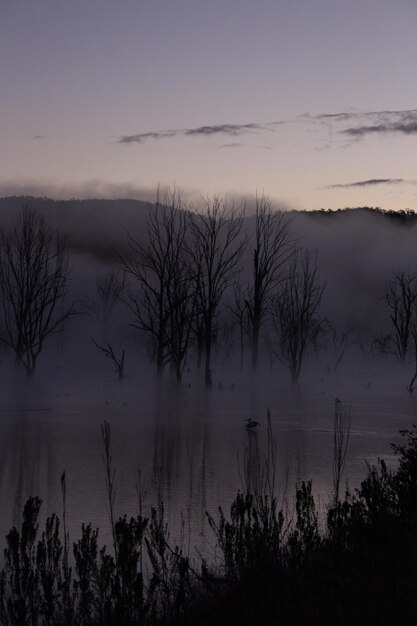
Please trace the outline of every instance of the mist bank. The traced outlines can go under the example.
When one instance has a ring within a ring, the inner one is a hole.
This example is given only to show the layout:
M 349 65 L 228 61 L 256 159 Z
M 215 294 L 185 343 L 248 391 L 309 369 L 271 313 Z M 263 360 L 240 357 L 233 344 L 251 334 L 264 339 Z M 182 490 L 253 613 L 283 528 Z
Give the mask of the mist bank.
M 375 338 L 389 336 L 393 329 L 385 299 L 387 286 L 397 268 L 417 270 L 417 216 L 412 211 L 397 213 L 365 208 L 335 211 L 298 212 L 289 210 L 285 215 L 290 237 L 296 247 L 302 247 L 317 255 L 317 277 L 324 289 L 320 307 L 320 320 L 324 322 L 306 359 L 302 378 L 307 379 L 317 363 L 322 376 L 337 369 L 343 359 L 350 364 L 351 371 L 372 359 L 381 359 L 381 354 L 374 354 Z M 98 371 L 111 371 L 114 364 L 93 342 L 105 347 L 110 343 L 118 358 L 126 351 L 126 371 L 139 371 L 151 369 L 149 345 L 143 332 L 139 331 L 124 298 L 116 298 L 109 309 L 104 308 L 98 293 L 98 281 L 104 280 L 113 272 L 123 275 L 120 258 L 130 253 L 128 234 L 145 246 L 147 241 L 147 221 L 155 210 L 155 204 L 133 200 L 79 200 L 57 201 L 44 198 L 13 197 L 0 199 L 0 228 L 9 232 L 22 206 L 28 206 L 45 216 L 48 227 L 65 238 L 70 267 L 70 283 L 67 297 L 75 303 L 75 315 L 68 320 L 63 330 L 44 349 L 42 370 L 47 371 L 51 361 L 54 367 L 76 372 L 84 371 L 91 376 Z M 249 366 L 247 340 L 241 340 L 229 313 L 233 298 L 229 287 L 217 315 L 218 328 L 215 345 L 215 384 L 223 384 L 224 371 L 233 372 L 226 380 L 229 385 Z M 242 235 L 248 238 L 248 246 L 238 265 L 240 285 L 250 278 L 252 270 L 251 245 L 255 228 L 255 216 L 249 215 L 243 218 Z M 274 337 L 267 323 L 260 339 L 262 362 L 261 371 L 285 372 L 274 351 Z M 187 360 L 184 380 L 192 379 L 197 368 L 192 354 Z M 412 356 L 410 352 L 405 380 L 412 376 Z M 126 288 L 133 292 L 138 287 L 130 276 Z M 393 356 L 384 354 L 385 365 L 396 362 Z M 5 362 L 12 362 L 13 357 L 7 350 L 3 356 Z

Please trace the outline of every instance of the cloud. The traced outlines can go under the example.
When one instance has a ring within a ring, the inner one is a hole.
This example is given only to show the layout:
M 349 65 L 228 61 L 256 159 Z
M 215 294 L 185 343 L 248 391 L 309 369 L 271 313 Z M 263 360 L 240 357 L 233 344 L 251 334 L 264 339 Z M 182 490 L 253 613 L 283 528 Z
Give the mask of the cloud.
M 244 146 L 244 144 L 237 142 L 232 142 L 234 143 L 229 143 L 223 144 L 218 147 L 222 148 L 238 148 Z
M 40 134 L 36 135 L 35 135 L 31 138 L 35 141 L 41 140 L 45 139 L 45 136 Z
M 400 178 L 379 178 L 377 179 L 370 179 L 348 183 L 341 183 L 329 185 L 322 188 L 323 189 L 335 189 L 350 188 L 370 186 L 386 185 L 409 184 L 416 184 L 417 181 L 413 180 L 409 180 Z
M 401 119 L 404 121 L 409 120 L 411 121 L 415 119 L 417 115 L 417 109 L 405 109 L 403 110 L 389 110 L 367 111 L 355 111 L 331 113 L 324 113 L 315 115 L 305 114 L 299 117 L 302 119 L 319 120 L 328 120 L 343 121 L 353 119 L 363 120 L 367 119 L 374 119 L 383 121 L 389 119 L 396 118 Z
M 266 127 L 258 123 L 249 123 L 245 124 L 224 124 L 208 126 L 202 126 L 197 128 L 184 130 L 183 135 L 190 136 L 200 135 L 207 136 L 219 134 L 225 134 L 231 136 L 237 136 L 253 130 L 262 130 Z
M 404 110 L 388 110 L 366 111 L 354 111 L 331 113 L 323 113 L 315 115 L 311 115 L 308 113 L 299 117 L 303 118 L 320 120 L 323 119 L 334 119 L 343 121 L 347 119 L 368 117 L 393 116 L 391 115 L 400 116 L 407 116 L 417 114 L 417 109 L 406 109 Z
M 417 109 L 391 110 L 387 109 L 378 111 L 353 111 L 329 113 L 321 113 L 316 115 L 304 114 L 297 119 L 303 123 L 318 124 L 323 126 L 327 129 L 329 144 L 334 143 L 336 137 L 342 137 L 352 140 L 360 141 L 367 136 L 378 136 L 387 135 L 408 136 L 417 135 Z
M 336 124 L 337 134 L 347 136 L 353 139 L 361 139 L 368 135 L 382 135 L 386 134 L 409 135 L 413 135 L 417 134 L 417 109 L 406 109 L 404 110 L 387 110 L 364 112 L 355 112 L 325 113 L 314 116 L 304 115 L 301 119 L 308 120 L 314 120 L 322 122 L 331 127 Z M 340 129 L 340 124 L 349 124 L 346 128 Z
M 124 135 L 119 138 L 117 143 L 126 144 L 137 143 L 141 144 L 149 140 L 157 140 L 175 137 L 175 136 L 194 137 L 203 136 L 226 135 L 226 136 L 235 137 L 255 131 L 270 130 L 275 126 L 284 122 L 270 122 L 263 124 L 255 122 L 250 123 L 242 124 L 229 123 L 213 125 L 205 125 L 194 128 L 177 129 L 162 131 L 153 131 L 131 135 Z
M 157 131 L 151 131 L 129 135 L 123 135 L 116 141 L 120 144 L 142 144 L 148 141 L 155 141 L 177 137 L 200 137 L 223 136 L 235 137 L 254 132 L 274 132 L 278 126 L 290 123 L 322 123 L 328 128 L 335 126 L 337 133 L 352 138 L 360 139 L 367 135 L 390 133 L 409 135 L 417 134 L 417 109 L 407 109 L 403 110 L 358 111 L 312 114 L 306 113 L 291 120 L 270 121 L 265 123 L 257 122 L 251 122 L 242 124 L 232 123 L 227 123 L 211 125 L 204 125 L 193 128 L 173 129 Z M 237 147 L 237 145 L 230 143 L 221 147 Z M 343 124 L 350 124 L 345 128 L 339 128 Z
M 120 137 L 117 143 L 125 144 L 138 143 L 143 143 L 149 139 L 154 140 L 169 138 L 173 137 L 181 133 L 181 131 L 170 130 L 166 131 L 155 131 L 143 133 L 132 135 L 125 135 Z
M 330 128 L 336 123 L 337 133 L 353 138 L 360 139 L 369 134 L 395 133 L 409 135 L 417 134 L 417 109 L 409 109 L 405 110 L 388 110 L 364 112 L 359 111 L 349 112 L 323 113 L 315 115 L 303 114 L 292 120 L 271 121 L 263 123 L 259 122 L 251 122 L 242 124 L 234 123 L 227 123 L 211 125 L 204 125 L 193 128 L 174 129 L 155 131 L 120 136 L 116 143 L 123 144 L 142 144 L 149 141 L 157 141 L 177 137 L 202 137 L 221 136 L 238 137 L 249 133 L 274 132 L 278 126 L 290 123 L 321 123 Z M 236 143 L 229 143 L 221 147 L 237 147 Z M 349 127 L 340 129 L 340 125 L 349 123 Z
M 18 196 L 48 197 L 58 200 L 81 199 L 91 198 L 106 199 L 136 199 L 155 202 L 155 190 L 148 187 L 142 186 L 129 182 L 114 183 L 95 179 L 91 180 L 61 184 L 54 181 L 19 178 L 19 179 L 0 180 L 0 197 Z
M 310 115 L 309 113 L 299 116 L 299 119 L 304 120 L 316 120 L 320 121 L 325 120 L 325 121 L 329 120 L 340 121 L 344 121 L 348 119 L 354 118 L 358 116 L 358 113 L 351 113 L 344 112 L 340 113 L 326 113 L 314 115 Z
M 163 194 L 165 189 L 177 188 L 175 181 L 160 181 L 160 184 L 153 186 L 143 185 L 133 181 L 127 181 L 115 182 L 98 179 L 83 180 L 79 181 L 58 182 L 53 180 L 43 179 L 36 180 L 31 178 L 19 177 L 20 178 L 0 179 L 0 197 L 29 196 L 40 198 L 48 198 L 56 200 L 79 200 L 96 199 L 119 200 L 139 200 L 153 203 L 156 199 L 157 189 Z M 201 189 L 190 187 L 182 187 L 177 189 L 185 203 L 200 202 L 202 195 Z
M 393 133 L 396 134 L 410 135 L 417 134 L 417 118 L 413 121 L 407 122 L 405 123 L 401 121 L 384 124 L 380 124 L 347 128 L 341 131 L 341 134 L 348 135 L 351 137 L 363 138 L 365 135 Z
M 25 197 L 42 198 L 57 200 L 136 200 L 153 203 L 156 201 L 157 190 L 159 188 L 162 198 L 165 190 L 177 189 L 184 204 L 197 212 L 204 209 L 211 194 L 206 194 L 203 189 L 188 187 L 176 188 L 175 183 L 163 181 L 157 186 L 151 187 L 128 181 L 119 183 L 94 179 L 75 182 L 61 183 L 50 180 L 36 180 L 22 177 L 13 179 L 0 179 L 0 198 L 13 197 L 17 198 L 20 205 L 25 202 Z M 227 190 L 219 194 L 227 204 L 241 203 L 246 205 L 246 214 L 251 215 L 255 213 L 256 202 L 254 194 L 244 194 L 238 193 L 234 190 Z M 273 210 L 299 210 L 306 208 L 285 197 L 276 197 L 270 196 Z

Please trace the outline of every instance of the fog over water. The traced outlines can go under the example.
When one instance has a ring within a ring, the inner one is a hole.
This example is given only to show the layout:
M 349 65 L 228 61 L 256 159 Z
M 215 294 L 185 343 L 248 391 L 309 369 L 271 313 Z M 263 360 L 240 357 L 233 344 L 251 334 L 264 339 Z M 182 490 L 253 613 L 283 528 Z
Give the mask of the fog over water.
M 88 313 L 87 299 L 92 296 L 97 276 L 117 267 L 117 253 L 126 253 L 126 229 L 139 239 L 145 237 L 145 220 L 151 205 L 127 201 L 54 203 L 43 200 L 26 200 L 45 215 L 51 227 L 67 235 L 71 269 L 70 295 L 80 314 L 71 317 L 64 332 L 47 341 L 33 379 L 28 383 L 10 351 L 1 351 L 0 462 L 0 541 L 11 526 L 20 523 L 24 501 L 33 494 L 43 498 L 43 514 L 62 513 L 60 478 L 65 470 L 67 482 L 67 518 L 72 541 L 78 536 L 82 521 L 99 527 L 102 540 L 111 543 L 107 512 L 100 426 L 106 419 L 111 425 L 112 456 L 116 470 L 116 514 L 138 514 L 138 484 L 145 510 L 163 500 L 173 537 L 179 540 L 184 519 L 186 539 L 209 555 L 214 549 L 214 540 L 206 521 L 206 510 L 215 515 L 218 505 L 229 506 L 238 489 L 244 489 L 244 458 L 263 460 L 267 443 L 266 416 L 269 408 L 277 449 L 277 482 L 290 507 L 296 483 L 309 479 L 324 511 L 332 488 L 333 420 L 335 397 L 351 408 L 352 426 L 344 478 L 354 488 L 366 473 L 366 462 L 374 463 L 381 456 L 394 464 L 390 442 L 399 441 L 399 429 L 411 427 L 416 418 L 417 399 L 406 390 L 414 371 L 413 354 L 403 365 L 391 355 L 370 350 L 375 337 L 393 332 L 383 293 L 396 267 L 417 269 L 417 220 L 410 224 L 365 211 L 328 215 L 289 214 L 291 234 L 297 244 L 317 251 L 319 278 L 327 284 L 320 311 L 340 333 L 352 327 L 341 363 L 330 335 L 323 337 L 305 359 L 298 386 L 291 385 L 288 369 L 272 357 L 266 339 L 262 344 L 262 358 L 256 375 L 246 361 L 241 366 L 237 347 L 220 337 L 213 364 L 213 388 L 208 390 L 194 360 L 189 360 L 181 385 L 166 372 L 159 382 L 138 331 L 131 326 L 131 313 L 118 301 L 106 321 Z M 125 350 L 125 378 L 118 382 L 110 361 L 93 346 L 91 335 L 99 342 L 110 336 L 116 351 Z M 2 225 L 8 229 L 23 199 L 2 199 L 0 203 Z M 243 425 L 247 417 L 261 422 L 251 433 Z M 247 218 L 245 228 L 253 229 L 253 218 Z M 241 265 L 250 268 L 250 254 Z

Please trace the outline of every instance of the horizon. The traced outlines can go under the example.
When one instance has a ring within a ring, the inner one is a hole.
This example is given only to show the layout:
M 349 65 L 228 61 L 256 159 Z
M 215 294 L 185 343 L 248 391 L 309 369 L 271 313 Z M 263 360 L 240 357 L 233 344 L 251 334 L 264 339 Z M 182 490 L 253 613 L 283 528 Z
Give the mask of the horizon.
M 408 208 L 398 209 L 383 208 L 379 206 L 369 206 L 365 205 L 351 206 L 342 206 L 331 208 L 322 207 L 313 209 L 303 208 L 278 207 L 269 197 L 265 197 L 266 201 L 271 202 L 271 208 L 273 212 L 298 213 L 305 213 L 309 214 L 318 213 L 341 213 L 349 211 L 366 211 L 384 214 L 389 216 L 394 214 L 405 215 L 417 215 L 417 209 Z M 61 203 L 72 202 L 137 202 L 143 204 L 157 205 L 157 199 L 138 198 L 132 197 L 102 197 L 98 196 L 64 197 L 40 196 L 29 194 L 11 194 L 9 195 L 0 195 L 0 201 L 15 200 L 29 200 Z M 246 198 L 237 198 L 242 202 L 244 211 L 244 217 L 253 217 L 255 213 L 256 196 L 249 196 Z M 193 205 L 188 206 L 184 202 L 185 211 L 197 212 L 200 207 Z M 230 196 L 220 197 L 221 201 L 227 203 L 235 198 Z M 203 201 L 207 201 L 207 197 L 200 197 Z M 249 205 L 249 212 L 245 211 Z M 204 207 L 202 209 L 204 213 Z

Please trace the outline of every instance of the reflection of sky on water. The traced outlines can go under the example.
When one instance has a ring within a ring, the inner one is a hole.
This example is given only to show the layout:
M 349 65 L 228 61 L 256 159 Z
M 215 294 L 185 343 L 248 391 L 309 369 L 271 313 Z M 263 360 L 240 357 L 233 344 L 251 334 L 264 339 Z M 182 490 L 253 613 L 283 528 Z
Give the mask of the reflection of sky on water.
M 320 506 L 326 506 L 332 486 L 333 422 L 334 390 L 311 389 L 301 393 L 293 393 L 278 387 L 252 389 L 244 385 L 208 392 L 201 388 L 144 386 L 139 390 L 127 381 L 124 386 L 109 388 L 100 392 L 87 406 L 79 407 L 70 396 L 44 393 L 41 406 L 35 405 L 27 397 L 22 403 L 22 409 L 2 410 L 0 417 L 0 504 L 2 512 L 0 530 L 2 539 L 11 526 L 20 524 L 23 505 L 30 495 L 39 495 L 43 501 L 43 514 L 62 511 L 60 477 L 65 469 L 67 482 L 67 521 L 72 540 L 77 538 L 82 521 L 99 527 L 102 540 L 110 546 L 102 459 L 103 449 L 99 426 L 106 418 L 112 430 L 112 456 L 116 471 L 116 514 L 137 515 L 139 508 L 137 486 L 140 486 L 145 511 L 162 500 L 173 540 L 179 540 L 182 519 L 186 536 L 191 528 L 191 543 L 209 554 L 215 542 L 206 522 L 205 510 L 215 515 L 219 504 L 227 508 L 245 481 L 245 458 L 250 460 L 254 474 L 258 458 L 262 464 L 267 451 L 266 411 L 270 407 L 277 454 L 276 486 L 282 497 L 286 493 L 290 507 L 296 483 L 311 478 Z M 351 387 L 348 397 L 352 414 L 352 428 L 345 475 L 351 486 L 357 486 L 365 473 L 365 459 L 375 463 L 377 456 L 391 457 L 390 442 L 398 439 L 398 429 L 412 426 L 414 413 L 413 399 L 401 389 L 379 387 L 371 392 L 362 386 Z M 262 422 L 256 432 L 248 432 L 242 423 L 249 416 Z

